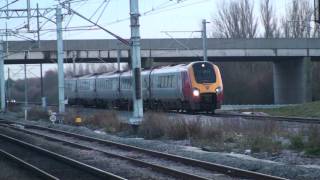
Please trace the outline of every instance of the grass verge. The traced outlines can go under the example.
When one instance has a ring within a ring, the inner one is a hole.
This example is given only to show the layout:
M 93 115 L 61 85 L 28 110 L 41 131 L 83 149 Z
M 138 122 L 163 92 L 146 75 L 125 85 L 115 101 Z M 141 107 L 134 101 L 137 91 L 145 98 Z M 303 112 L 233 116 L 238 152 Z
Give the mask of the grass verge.
M 267 109 L 256 109 L 252 111 L 257 111 L 264 112 L 271 115 L 276 116 L 286 116 L 305 117 L 316 118 L 320 118 L 320 101 L 316 101 L 316 102 L 307 103 L 299 105 L 293 106 L 283 107 L 279 108 Z

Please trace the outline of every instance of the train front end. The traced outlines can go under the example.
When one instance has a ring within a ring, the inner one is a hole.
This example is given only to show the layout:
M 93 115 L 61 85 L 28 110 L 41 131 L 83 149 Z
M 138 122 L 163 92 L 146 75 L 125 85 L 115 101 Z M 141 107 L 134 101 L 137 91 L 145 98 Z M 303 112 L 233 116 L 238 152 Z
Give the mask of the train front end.
M 208 62 L 195 62 L 191 63 L 188 69 L 191 85 L 191 109 L 195 110 L 204 111 L 209 111 L 214 112 L 215 109 L 220 109 L 223 99 L 223 85 L 220 71 L 218 67 L 212 63 Z

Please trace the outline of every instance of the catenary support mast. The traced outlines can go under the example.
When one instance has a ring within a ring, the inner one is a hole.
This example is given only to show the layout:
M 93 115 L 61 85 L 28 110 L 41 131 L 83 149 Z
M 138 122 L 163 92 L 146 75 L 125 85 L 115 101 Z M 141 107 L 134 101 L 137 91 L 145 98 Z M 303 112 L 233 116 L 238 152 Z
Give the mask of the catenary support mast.
M 203 27 L 202 31 L 203 47 L 203 59 L 204 61 L 208 61 L 207 56 L 207 35 L 206 26 L 207 22 L 206 19 L 203 19 L 202 23 Z
M 1 98 L 1 111 L 4 112 L 6 107 L 5 102 L 5 88 L 4 71 L 4 54 L 3 50 L 4 50 L 3 46 L 3 42 L 4 41 L 0 40 L 0 86 L 1 90 L 0 88 Z
M 133 79 L 132 81 L 133 83 L 132 90 L 133 88 L 133 116 L 130 120 L 130 123 L 135 124 L 135 123 L 139 123 L 143 117 L 143 108 L 142 95 L 141 88 L 142 90 L 141 79 L 141 64 L 140 43 L 140 33 L 139 16 L 140 16 L 138 7 L 138 0 L 130 0 L 130 4 L 131 34 L 131 55 Z
M 63 58 L 64 54 L 63 49 L 62 28 L 62 18 L 61 7 L 59 4 L 58 7 L 56 9 L 56 17 L 57 35 L 57 50 L 58 68 L 58 82 L 59 100 L 59 113 L 62 114 L 65 112 L 64 85 L 64 75 Z

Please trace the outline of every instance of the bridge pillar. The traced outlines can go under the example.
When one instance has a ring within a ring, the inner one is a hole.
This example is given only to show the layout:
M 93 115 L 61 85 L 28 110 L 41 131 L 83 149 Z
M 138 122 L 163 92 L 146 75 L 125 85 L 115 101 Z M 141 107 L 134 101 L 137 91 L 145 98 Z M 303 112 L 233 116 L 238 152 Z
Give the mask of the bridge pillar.
M 303 103 L 311 101 L 312 95 L 312 86 L 311 82 L 312 74 L 312 66 L 310 57 L 303 57 L 305 58 L 295 60 L 285 61 L 278 61 L 274 62 L 273 71 L 273 77 L 274 99 L 274 104 L 296 104 Z

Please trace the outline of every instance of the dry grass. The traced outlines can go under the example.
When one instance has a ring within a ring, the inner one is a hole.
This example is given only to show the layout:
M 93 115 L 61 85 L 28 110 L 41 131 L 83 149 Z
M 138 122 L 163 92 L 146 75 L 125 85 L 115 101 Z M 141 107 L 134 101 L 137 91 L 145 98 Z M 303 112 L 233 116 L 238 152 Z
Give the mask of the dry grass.
M 13 112 L 21 112 L 22 110 L 21 106 L 16 104 L 10 103 L 9 102 L 7 109 L 8 111 Z
M 48 112 L 39 107 L 33 107 L 29 109 L 28 112 L 28 119 L 33 120 L 49 120 L 49 116 Z
M 75 125 L 83 125 L 87 127 L 95 129 L 100 128 L 106 129 L 105 130 L 105 131 L 110 133 L 114 133 L 126 130 L 128 129 L 128 125 L 125 124 L 120 121 L 116 112 L 114 111 L 103 111 L 91 113 L 84 114 L 78 111 L 79 110 L 71 109 L 73 110 L 69 110 L 65 117 L 65 123 Z M 79 124 L 76 123 L 75 120 L 79 116 L 82 120 L 83 121 Z
M 320 126 L 318 125 L 311 125 L 305 129 L 300 130 L 297 134 L 293 135 L 290 139 L 291 144 L 290 148 L 300 151 L 304 151 L 306 155 L 319 156 L 320 156 Z
M 193 119 L 187 120 L 181 116 L 177 116 L 173 118 L 168 118 L 168 116 L 162 113 L 151 112 L 147 113 L 139 129 L 140 134 L 145 138 L 148 139 L 163 138 L 167 138 L 176 140 L 189 139 L 209 139 L 216 140 L 221 138 L 222 134 L 221 128 L 212 124 L 203 124 L 199 117 Z
M 273 121 L 256 121 L 234 120 L 229 119 L 221 120 L 207 120 L 201 119 L 201 116 L 194 116 L 194 118 L 186 119 L 182 116 L 176 116 L 173 118 L 161 113 L 154 113 L 147 113 L 139 129 L 140 135 L 147 139 L 153 139 L 164 138 L 178 140 L 185 139 L 189 139 L 192 145 L 212 150 L 230 150 L 235 148 L 242 149 L 250 149 L 254 152 L 266 151 L 267 152 L 274 153 L 280 151 L 282 147 L 281 142 L 277 141 L 276 138 L 281 131 L 278 124 Z

